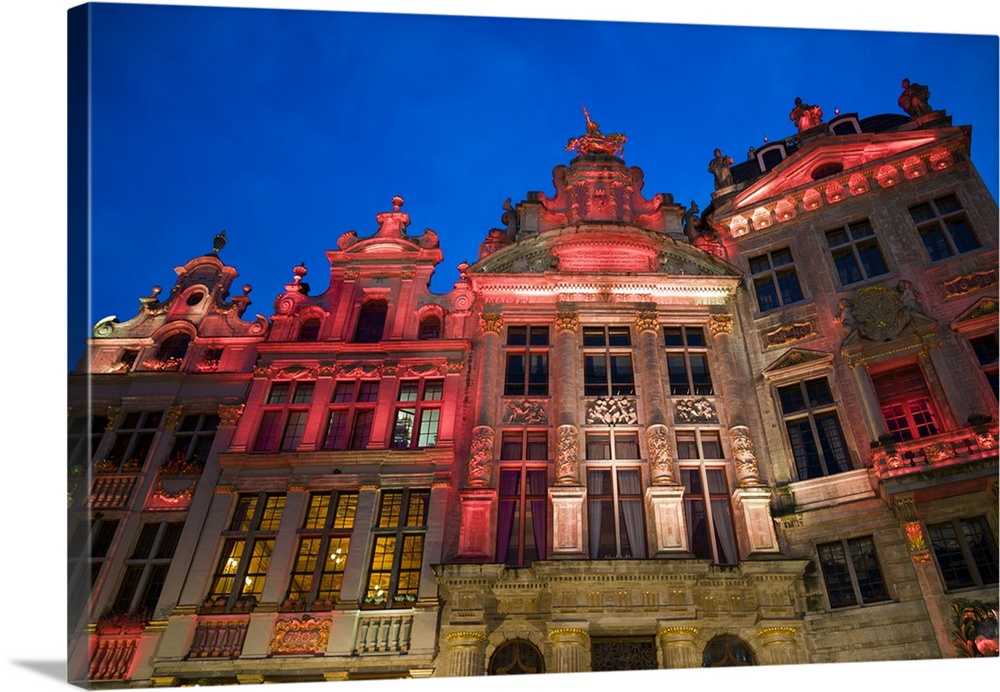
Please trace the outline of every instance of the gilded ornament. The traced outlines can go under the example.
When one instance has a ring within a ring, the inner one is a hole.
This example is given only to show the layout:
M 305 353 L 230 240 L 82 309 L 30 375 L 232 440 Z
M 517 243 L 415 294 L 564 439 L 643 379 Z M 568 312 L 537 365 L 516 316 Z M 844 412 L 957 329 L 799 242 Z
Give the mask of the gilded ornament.
M 734 319 L 733 315 L 729 314 L 711 314 L 708 319 L 708 327 L 710 332 L 713 337 L 723 335 L 730 335 L 733 327 Z
M 989 270 L 969 273 L 943 283 L 942 287 L 947 299 L 962 296 L 979 290 L 996 286 L 998 283 L 998 270 L 994 268 Z
M 483 333 L 494 333 L 499 334 L 503 326 L 504 322 L 502 313 L 498 312 L 482 312 L 480 319 L 480 327 Z
M 643 311 L 636 314 L 635 324 L 637 332 L 641 333 L 646 331 L 659 332 L 659 325 L 657 313 L 654 311 Z
M 577 313 L 573 311 L 561 311 L 557 313 L 555 321 L 555 327 L 557 332 L 570 332 L 576 334 L 579 330 L 579 318 Z
M 226 428 L 235 427 L 244 410 L 244 404 L 220 404 L 218 407 L 218 413 L 220 418 L 219 427 Z
M 165 418 L 165 430 L 176 430 L 180 424 L 183 416 L 184 407 L 179 405 L 171 407 L 167 410 L 167 414 Z
M 277 622 L 270 646 L 272 653 L 297 654 L 318 654 L 326 652 L 331 626 L 331 621 L 312 618 L 307 620 L 291 619 Z

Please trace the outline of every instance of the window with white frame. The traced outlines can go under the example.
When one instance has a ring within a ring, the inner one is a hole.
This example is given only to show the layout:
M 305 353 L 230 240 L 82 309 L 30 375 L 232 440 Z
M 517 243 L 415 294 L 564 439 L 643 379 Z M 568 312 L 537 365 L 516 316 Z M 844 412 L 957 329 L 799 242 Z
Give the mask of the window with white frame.
M 765 312 L 801 301 L 804 297 L 794 264 L 790 248 L 780 248 L 749 259 L 749 266 L 759 310 Z
M 304 523 L 299 532 L 299 541 L 293 565 L 287 599 L 313 609 L 329 609 L 337 604 L 343 584 L 343 578 L 350 545 L 358 499 L 358 492 L 329 491 L 311 494 Z
M 507 331 L 507 338 L 505 350 L 505 376 L 504 395 L 525 397 L 532 396 L 548 396 L 549 332 L 548 326 L 508 326 Z
M 426 532 L 430 491 L 426 489 L 406 489 L 402 490 L 385 490 L 381 492 L 376 524 L 373 531 L 371 558 L 368 573 L 368 587 L 362 603 L 364 607 L 377 608 L 410 607 L 417 601 Z
M 546 558 L 547 510 L 547 486 L 548 432 L 543 430 L 506 430 L 501 433 L 500 463 L 499 472 L 498 524 L 496 560 L 513 567 L 530 565 L 532 561 Z
M 268 452 L 281 451 L 294 451 L 302 440 L 316 383 L 312 381 L 283 381 L 272 383 L 263 407 L 263 412 L 253 447 L 254 451 Z
M 871 379 L 878 398 L 887 431 L 897 443 L 937 434 L 940 430 L 934 405 L 919 365 L 913 364 L 878 373 L 872 374 Z
M 850 470 L 850 462 L 837 412 L 837 406 L 826 377 L 819 377 L 780 387 L 777 390 L 784 423 L 791 447 L 799 480 L 817 478 Z
M 887 273 L 887 268 L 876 237 L 867 218 L 866 220 L 845 224 L 838 228 L 826 232 L 826 238 L 842 287 L 867 279 Z
M 161 521 L 143 524 L 135 544 L 125 563 L 124 572 L 112 605 L 113 612 L 142 614 L 147 617 L 152 616 L 161 592 L 184 525 L 184 521 L 176 522 Z
M 366 449 L 370 441 L 379 386 L 379 380 L 336 381 L 330 404 L 323 444 L 324 450 L 359 450 Z
M 871 536 L 864 536 L 822 544 L 816 547 L 830 605 L 834 609 L 844 607 L 877 603 L 887 601 L 889 597 L 876 554 L 874 543 Z
M 440 420 L 444 381 L 440 379 L 423 379 L 421 380 L 401 380 L 399 386 L 391 442 L 391 447 L 399 449 L 431 447 L 436 445 Z
M 947 591 L 998 583 L 998 557 L 994 531 L 990 527 L 986 518 L 980 517 L 964 518 L 927 525 L 927 532 L 929 541 Z
M 283 514 L 286 496 L 282 494 L 259 493 L 255 494 L 240 494 L 233 517 L 228 528 L 223 534 L 224 543 L 218 564 L 214 574 L 206 605 L 224 606 L 227 612 L 235 607 L 245 609 L 256 605 L 262 595 L 279 525 Z
M 956 195 L 950 194 L 910 207 L 909 211 L 931 261 L 936 261 L 973 250 L 981 246 L 968 222 L 963 209 Z
M 679 326 L 668 326 L 663 328 L 667 360 L 668 379 L 671 396 L 705 396 L 714 394 L 708 359 L 707 344 L 704 335 L 704 331 L 701 327 Z
M 726 477 L 726 469 L 719 429 L 676 430 L 676 441 L 678 465 L 684 492 L 683 499 L 689 549 L 697 558 L 711 559 L 715 564 L 735 564 L 738 560 L 737 546 L 730 506 L 730 497 Z
M 636 394 L 632 360 L 630 330 L 626 327 L 583 327 L 584 364 L 584 396 L 632 396 Z
M 586 433 L 586 471 L 588 506 L 589 555 L 593 559 L 616 558 L 646 558 L 646 544 L 643 508 L 643 482 L 637 431 L 606 431 Z

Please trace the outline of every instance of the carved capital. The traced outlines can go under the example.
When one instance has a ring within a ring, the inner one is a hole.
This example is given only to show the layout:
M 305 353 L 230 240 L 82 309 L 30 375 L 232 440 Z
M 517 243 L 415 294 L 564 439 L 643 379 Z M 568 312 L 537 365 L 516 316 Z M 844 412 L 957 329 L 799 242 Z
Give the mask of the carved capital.
M 489 312 L 484 311 L 480 317 L 480 326 L 481 330 L 484 334 L 489 333 L 494 333 L 499 335 L 504 323 L 503 314 L 495 311 Z
M 734 320 L 732 314 L 711 314 L 708 319 L 708 327 L 710 332 L 713 337 L 724 335 L 729 336 L 732 330 Z
M 230 428 L 235 427 L 244 410 L 244 404 L 220 404 L 218 407 L 218 414 L 220 418 L 219 427 L 224 428 Z
M 179 426 L 183 417 L 184 407 L 179 405 L 168 408 L 165 420 L 165 430 L 176 430 Z
M 636 331 L 641 334 L 646 331 L 650 331 L 655 333 L 659 331 L 659 326 L 658 317 L 656 311 L 641 311 L 636 314 L 635 323 Z
M 122 410 L 120 406 L 109 406 L 106 411 L 107 423 L 105 427 L 105 431 L 111 431 L 117 428 L 118 419 L 121 414 Z
M 578 333 L 579 329 L 579 315 L 574 311 L 559 311 L 556 316 L 555 323 L 555 328 L 557 333 L 564 332 L 570 332 L 574 334 Z

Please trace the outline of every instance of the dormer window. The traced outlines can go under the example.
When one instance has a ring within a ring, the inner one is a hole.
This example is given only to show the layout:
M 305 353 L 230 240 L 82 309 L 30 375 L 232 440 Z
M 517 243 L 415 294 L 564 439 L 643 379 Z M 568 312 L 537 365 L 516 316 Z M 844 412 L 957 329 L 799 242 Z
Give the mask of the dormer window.
M 783 143 L 776 143 L 760 149 L 757 153 L 757 157 L 758 163 L 762 172 L 767 171 L 773 168 L 786 158 L 785 148 Z
M 387 300 L 372 300 L 363 304 L 360 311 L 353 341 L 357 343 L 376 343 L 382 340 L 388 307 Z
M 429 315 L 420 322 L 418 338 L 421 340 L 436 339 L 441 337 L 442 326 L 440 317 L 436 315 Z
M 163 362 L 183 360 L 191 340 L 190 336 L 186 334 L 176 334 L 163 341 L 157 354 L 157 359 Z
M 300 328 L 298 336 L 298 341 L 303 342 L 310 342 L 317 341 L 318 339 L 321 323 L 319 318 L 311 318 L 304 321 Z

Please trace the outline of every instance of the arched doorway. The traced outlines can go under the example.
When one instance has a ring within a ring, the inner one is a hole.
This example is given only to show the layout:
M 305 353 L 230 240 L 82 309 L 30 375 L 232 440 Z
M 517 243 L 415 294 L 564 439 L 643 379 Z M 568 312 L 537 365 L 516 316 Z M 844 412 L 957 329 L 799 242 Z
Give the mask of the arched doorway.
M 529 641 L 522 639 L 512 639 L 505 642 L 496 649 L 491 657 L 488 669 L 488 675 L 534 674 L 544 672 L 544 660 L 541 653 L 536 646 Z
M 712 639 L 705 648 L 703 656 L 703 667 L 742 666 L 757 665 L 755 656 L 751 648 L 738 637 L 730 635 L 721 635 Z

